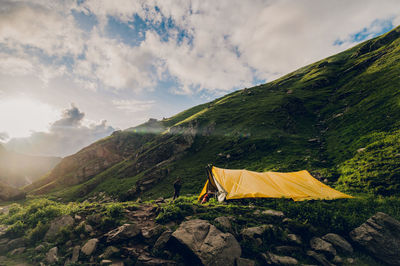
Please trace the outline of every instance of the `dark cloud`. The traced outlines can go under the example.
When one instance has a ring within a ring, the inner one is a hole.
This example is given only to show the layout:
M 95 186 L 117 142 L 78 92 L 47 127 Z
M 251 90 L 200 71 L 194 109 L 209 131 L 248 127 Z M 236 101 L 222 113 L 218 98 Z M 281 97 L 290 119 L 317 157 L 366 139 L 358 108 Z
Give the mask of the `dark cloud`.
M 23 138 L 14 138 L 4 145 L 8 148 L 21 153 L 36 155 L 61 156 L 66 156 L 74 153 L 97 140 L 109 135 L 114 131 L 113 127 L 107 125 L 105 120 L 97 124 L 85 125 L 82 123 L 85 116 L 76 106 L 72 105 L 71 108 L 63 111 L 62 118 L 52 123 L 48 132 L 33 132 L 29 137 Z

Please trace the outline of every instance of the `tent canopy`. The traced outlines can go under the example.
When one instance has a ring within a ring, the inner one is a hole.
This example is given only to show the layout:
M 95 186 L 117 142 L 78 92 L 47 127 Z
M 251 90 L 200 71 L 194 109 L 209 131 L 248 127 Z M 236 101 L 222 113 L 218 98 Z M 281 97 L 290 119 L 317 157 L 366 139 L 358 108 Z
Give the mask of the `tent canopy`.
M 209 191 L 217 192 L 218 200 L 222 201 L 226 199 L 255 198 L 291 198 L 295 201 L 299 201 L 317 199 L 331 200 L 341 198 L 353 198 L 353 197 L 338 191 L 324 184 L 311 176 L 307 170 L 287 173 L 271 172 L 265 172 L 261 173 L 245 170 L 235 170 L 218 168 L 214 166 L 207 168 L 208 179 L 200 194 L 199 200 Z

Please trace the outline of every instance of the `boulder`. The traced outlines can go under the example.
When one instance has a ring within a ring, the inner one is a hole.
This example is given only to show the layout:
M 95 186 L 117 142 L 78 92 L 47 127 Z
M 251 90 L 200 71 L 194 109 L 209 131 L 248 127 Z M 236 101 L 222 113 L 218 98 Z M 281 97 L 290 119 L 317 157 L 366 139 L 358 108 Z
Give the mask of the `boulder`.
M 336 234 L 332 233 L 329 233 L 322 237 L 322 239 L 330 243 L 339 251 L 343 253 L 350 254 L 354 253 L 353 252 L 353 249 L 350 243 L 347 241 L 342 237 Z
M 89 240 L 85 243 L 85 244 L 81 249 L 82 253 L 83 253 L 87 256 L 89 256 L 96 251 L 97 245 L 99 241 L 98 239 L 94 238 Z
M 325 254 L 329 259 L 333 259 L 337 254 L 337 253 L 334 247 L 330 243 L 325 241 L 318 237 L 313 237 L 310 241 L 310 247 L 314 250 Z
M 255 266 L 255 261 L 253 260 L 248 259 L 244 258 L 237 258 L 236 262 L 236 266 Z
M 400 222 L 386 214 L 381 212 L 378 212 L 359 227 L 350 232 L 351 239 L 366 249 L 374 257 L 390 265 L 400 265 Z
M 261 212 L 263 213 L 261 214 L 266 215 L 277 218 L 282 219 L 285 217 L 284 213 L 282 211 L 270 210 L 265 210 Z
M 137 236 L 141 233 L 141 229 L 135 224 L 125 224 L 105 234 L 106 239 L 107 237 L 107 242 L 118 242 L 127 240 Z
M 302 251 L 302 248 L 298 246 L 276 246 L 275 248 L 276 252 L 287 255 L 291 255 L 295 253 L 298 253 Z
M 262 238 L 266 230 L 271 229 L 275 228 L 274 227 L 273 225 L 261 225 L 263 226 L 252 227 L 243 229 L 240 233 L 240 235 L 242 239 L 251 243 L 252 243 L 257 246 L 262 244 Z
M 75 263 L 78 261 L 80 252 L 80 247 L 81 246 L 77 245 L 73 248 L 72 256 L 70 262 Z
M 145 254 L 143 254 L 139 256 L 135 264 L 135 266 L 173 266 L 177 264 L 174 261 L 151 257 Z
M 300 245 L 302 244 L 302 240 L 300 236 L 295 234 L 288 234 L 287 236 L 288 242 L 292 243 L 293 244 Z
M 214 222 L 215 222 L 226 232 L 228 232 L 233 233 L 233 229 L 232 226 L 231 221 L 233 218 L 234 217 L 230 217 L 223 216 L 215 218 Z
M 50 227 L 45 235 L 44 239 L 46 240 L 50 240 L 54 238 L 61 230 L 63 228 L 68 226 L 72 226 L 74 223 L 74 219 L 69 215 L 65 215 L 55 219 L 51 222 Z
M 154 254 L 160 254 L 165 249 L 166 245 L 170 239 L 171 235 L 172 235 L 172 231 L 168 230 L 166 231 L 164 231 L 156 241 L 153 247 L 152 252 Z
M 120 249 L 116 248 L 118 247 L 112 246 L 108 246 L 105 250 L 103 254 L 99 257 L 106 259 L 108 259 L 114 256 L 119 253 L 120 253 Z
M 47 253 L 46 256 L 46 261 L 51 264 L 54 263 L 56 263 L 58 260 L 57 254 L 58 252 L 58 248 L 56 247 L 51 248 Z
M 162 233 L 164 230 L 165 232 L 165 227 L 164 227 L 160 225 L 158 225 L 148 228 L 142 228 L 141 230 L 142 236 L 146 239 L 151 241 L 151 240 L 155 241 Z
M 198 219 L 196 219 L 182 223 L 178 229 L 171 235 L 171 240 L 175 242 L 177 250 L 181 252 L 183 256 L 191 259 L 192 264 L 215 265 L 222 265 L 227 266 L 235 264 L 235 260 L 241 256 L 241 248 L 239 244 L 232 234 L 228 233 L 223 233 L 207 221 Z
M 281 256 L 274 254 L 270 252 L 266 252 L 268 253 L 263 253 L 259 256 L 260 260 L 260 262 L 264 265 L 297 265 L 298 263 L 298 261 L 294 258 L 287 256 Z
M 334 266 L 334 264 L 333 264 L 327 260 L 324 254 L 318 253 L 314 251 L 310 250 L 308 252 L 307 250 L 307 255 L 312 258 L 317 262 L 320 264 L 318 265 L 327 266 Z

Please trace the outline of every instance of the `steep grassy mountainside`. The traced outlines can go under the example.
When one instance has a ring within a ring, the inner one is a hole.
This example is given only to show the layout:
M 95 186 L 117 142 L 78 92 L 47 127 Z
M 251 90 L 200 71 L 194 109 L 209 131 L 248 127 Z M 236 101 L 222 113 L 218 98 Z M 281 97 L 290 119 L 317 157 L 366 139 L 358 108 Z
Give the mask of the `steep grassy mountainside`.
M 400 183 L 398 171 L 400 166 L 400 161 L 392 158 L 400 155 L 400 145 L 398 141 L 400 120 L 400 27 L 384 35 L 365 42 L 341 53 L 311 64 L 270 83 L 234 92 L 209 103 L 197 106 L 168 119 L 157 122 L 152 120 L 139 127 L 116 133 L 63 160 L 51 174 L 26 190 L 32 193 L 52 192 L 67 199 L 82 197 L 94 192 L 105 191 L 125 199 L 139 196 L 147 198 L 171 195 L 173 180 L 179 176 L 183 178 L 183 193 L 194 193 L 199 191 L 204 181 L 204 166 L 209 163 L 225 168 L 243 168 L 259 171 L 291 171 L 307 169 L 318 178 L 327 179 L 333 185 L 337 184 L 344 190 L 385 194 L 396 194 Z M 69 178 L 81 175 L 82 170 L 103 158 L 98 152 L 105 149 L 112 150 L 117 158 L 107 164 L 95 163 L 96 168 L 83 178 Z M 93 157 L 81 156 L 92 149 Z
M 21 187 L 31 183 L 39 178 L 48 172 L 61 161 L 61 158 L 55 157 L 33 156 L 25 155 L 6 150 L 5 148 L 0 145 L 0 181 L 10 186 L 17 187 Z

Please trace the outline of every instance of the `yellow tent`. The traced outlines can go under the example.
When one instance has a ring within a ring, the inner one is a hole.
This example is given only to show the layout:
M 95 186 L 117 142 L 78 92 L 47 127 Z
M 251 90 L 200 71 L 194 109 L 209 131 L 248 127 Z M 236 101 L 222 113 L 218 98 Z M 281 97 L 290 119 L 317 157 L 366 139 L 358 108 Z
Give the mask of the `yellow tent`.
M 353 198 L 353 197 L 338 191 L 324 184 L 311 176 L 307 170 L 289 173 L 269 172 L 262 173 L 244 170 L 235 170 L 218 168 L 213 166 L 212 168 L 207 168 L 208 179 L 199 197 L 199 201 L 208 191 L 213 191 L 217 192 L 218 200 L 222 201 L 226 199 L 255 198 L 291 198 L 295 201 L 299 201 L 315 199 L 320 199 L 329 200 L 341 198 Z

